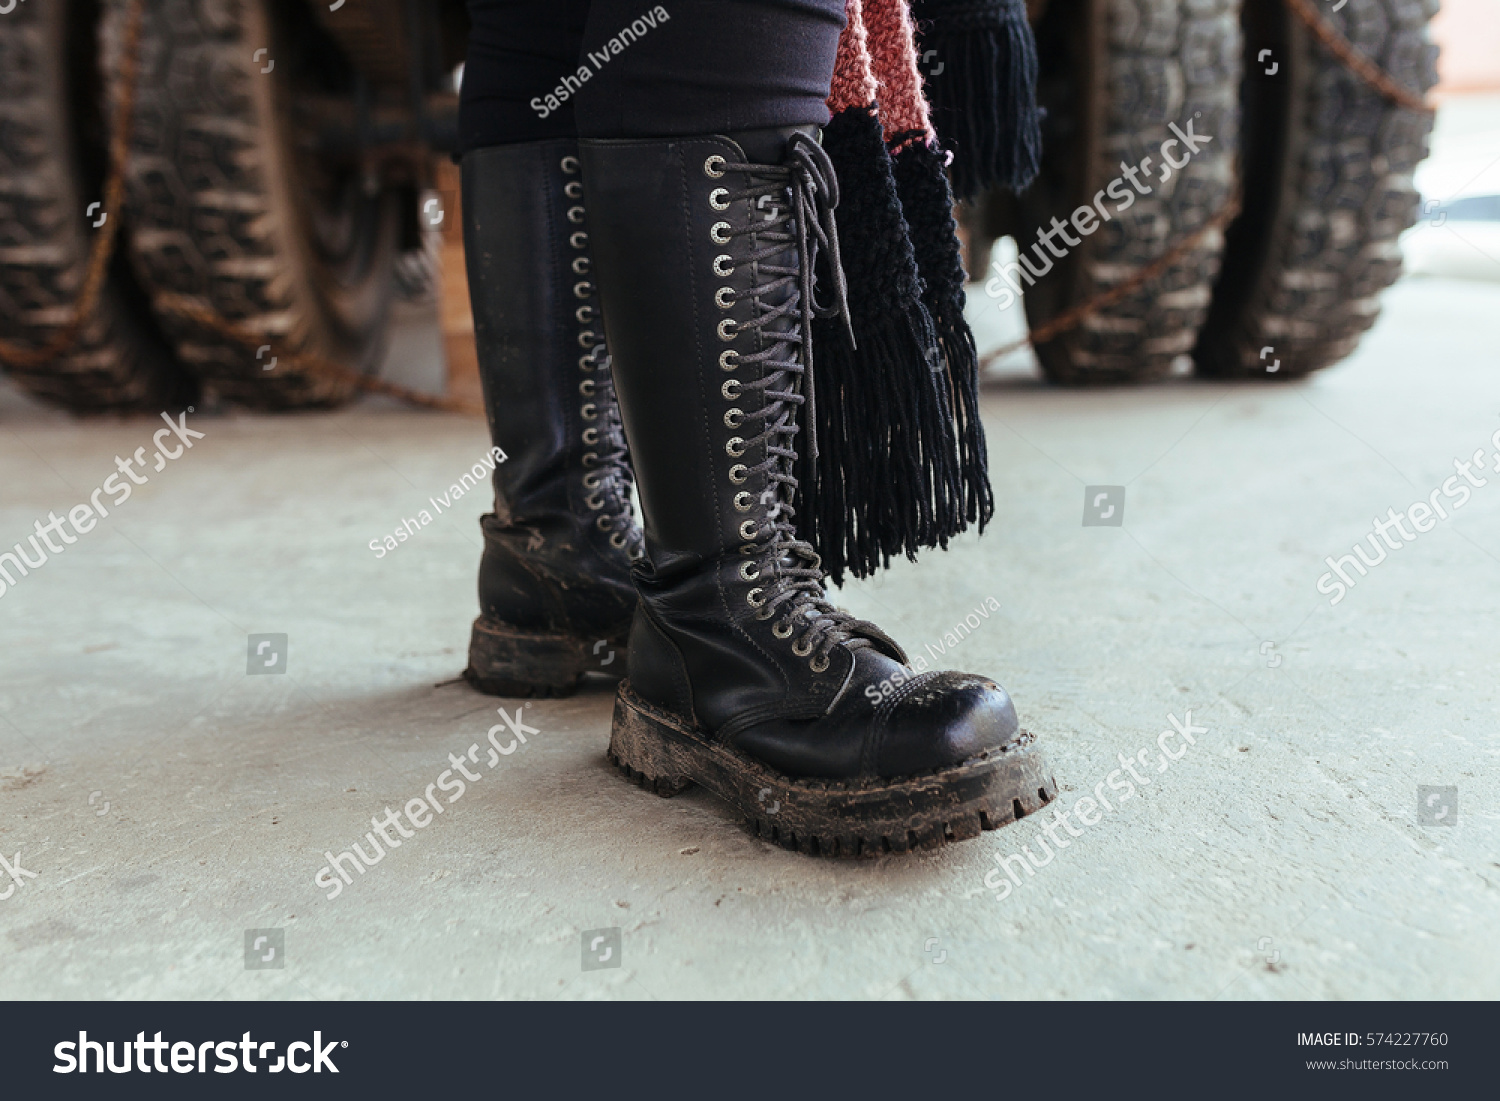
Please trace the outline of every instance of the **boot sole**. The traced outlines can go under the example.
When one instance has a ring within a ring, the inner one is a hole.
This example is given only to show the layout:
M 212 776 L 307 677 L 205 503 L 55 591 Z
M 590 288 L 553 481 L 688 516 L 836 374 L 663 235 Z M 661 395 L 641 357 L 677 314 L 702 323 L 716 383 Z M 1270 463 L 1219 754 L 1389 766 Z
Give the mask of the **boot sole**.
M 600 672 L 608 675 L 617 669 L 624 675 L 626 636 L 600 640 L 589 640 L 569 635 L 529 632 L 480 616 L 474 622 L 464 679 L 481 693 L 498 696 L 526 698 L 560 698 L 574 694 L 588 672 Z M 614 657 L 605 664 L 594 651 L 603 640 Z
M 732 805 L 744 817 L 753 834 L 809 856 L 875 856 L 941 847 L 944 843 L 971 839 L 1043 809 L 1059 791 L 1029 732 L 1002 748 L 942 770 L 889 780 L 824 781 L 791 779 L 728 747 L 708 741 L 690 725 L 636 697 L 626 680 L 617 691 L 608 756 L 612 763 L 642 787 L 668 798 L 698 784 Z

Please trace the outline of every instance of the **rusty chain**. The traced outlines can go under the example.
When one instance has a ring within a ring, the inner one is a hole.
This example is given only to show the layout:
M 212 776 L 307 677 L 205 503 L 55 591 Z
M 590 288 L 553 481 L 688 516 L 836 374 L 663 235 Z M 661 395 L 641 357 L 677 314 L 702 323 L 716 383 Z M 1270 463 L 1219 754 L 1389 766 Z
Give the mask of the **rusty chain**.
M 441 411 L 462 413 L 483 416 L 485 411 L 478 405 L 447 397 L 420 392 L 380 378 L 361 374 L 335 361 L 307 353 L 278 353 L 278 358 L 306 371 L 355 386 L 366 392 L 387 395 L 417 406 Z M 156 297 L 155 306 L 242 344 L 248 349 L 264 344 L 264 336 L 224 318 L 212 309 L 189 297 L 172 294 L 163 294 Z
M 1211 232 L 1225 228 L 1240 210 L 1236 195 L 1211 219 L 1156 260 L 1121 283 L 1068 310 L 1022 338 L 980 358 L 981 368 L 1027 345 L 1046 342 L 1078 326 L 1090 316 L 1143 286 L 1190 253 Z M 22 367 L 41 367 L 70 348 L 97 307 L 109 263 L 117 244 L 120 217 L 108 220 L 92 245 L 84 281 L 69 320 L 38 348 L 26 348 L 0 340 L 0 360 Z M 144 17 L 144 0 L 130 0 L 127 10 L 120 71 L 122 90 L 114 115 L 104 205 L 109 213 L 122 210 L 139 66 L 139 44 Z M 1316 38 L 1344 65 L 1387 98 L 1411 110 L 1432 112 L 1422 96 L 1402 86 L 1323 21 L 1309 0 L 1285 0 Z M 421 407 L 468 414 L 483 413 L 475 404 L 425 393 L 360 373 L 329 359 L 306 353 L 286 353 L 278 357 L 298 368 L 369 392 L 387 395 Z M 154 305 L 248 347 L 259 346 L 264 336 L 232 322 L 201 303 L 178 295 L 156 295 Z
M 133 122 L 134 86 L 138 68 L 139 41 L 143 19 L 143 0 L 133 0 L 128 13 L 124 34 L 121 74 L 126 86 L 115 113 L 109 150 L 110 167 L 104 190 L 104 210 L 110 215 L 93 243 L 83 284 L 73 306 L 72 316 L 39 347 L 29 349 L 0 340 L 0 360 L 18 366 L 31 368 L 43 366 L 73 346 L 84 326 L 94 314 L 117 239 L 124 194 L 124 168 L 128 153 L 128 135 Z
M 1313 6 L 1311 0 L 1285 0 L 1292 10 L 1321 44 L 1350 70 L 1381 94 L 1399 105 L 1414 111 L 1432 114 L 1434 109 L 1428 105 L 1423 94 L 1404 87 L 1395 80 L 1376 62 L 1359 51 L 1336 30 L 1326 23 Z
M 1045 343 L 1074 328 L 1099 310 L 1121 299 L 1157 277 L 1192 251 L 1212 232 L 1224 229 L 1240 211 L 1238 194 L 1232 196 L 1214 216 L 1160 257 L 1134 273 L 1131 277 L 1057 316 L 1020 339 L 983 355 L 978 363 L 981 369 L 1001 358 L 1028 345 Z
M 1232 198 L 1216 216 L 1161 257 L 1123 282 L 1066 311 L 1021 339 L 984 355 L 979 362 L 982 368 L 1028 345 L 1044 343 L 1074 328 L 1100 309 L 1112 304 L 1151 280 L 1189 253 L 1212 230 L 1226 227 L 1239 211 L 1238 196 Z M 1310 0 L 1285 0 L 1291 9 L 1325 48 L 1351 71 L 1384 96 L 1402 107 L 1431 114 L 1433 110 L 1422 95 L 1400 85 L 1374 61 L 1363 54 L 1321 18 Z

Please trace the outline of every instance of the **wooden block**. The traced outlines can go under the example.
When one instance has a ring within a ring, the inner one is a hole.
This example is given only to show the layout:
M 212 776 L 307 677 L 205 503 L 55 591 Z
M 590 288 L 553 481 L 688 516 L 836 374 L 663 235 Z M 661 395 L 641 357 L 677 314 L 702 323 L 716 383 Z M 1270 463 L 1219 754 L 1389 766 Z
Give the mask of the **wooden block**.
M 446 395 L 451 399 L 481 406 L 482 398 L 477 352 L 474 339 L 474 324 L 468 289 L 462 227 L 460 168 L 445 156 L 438 156 L 435 167 L 434 186 L 444 198 L 444 214 L 440 255 L 439 292 L 440 325 L 446 368 Z

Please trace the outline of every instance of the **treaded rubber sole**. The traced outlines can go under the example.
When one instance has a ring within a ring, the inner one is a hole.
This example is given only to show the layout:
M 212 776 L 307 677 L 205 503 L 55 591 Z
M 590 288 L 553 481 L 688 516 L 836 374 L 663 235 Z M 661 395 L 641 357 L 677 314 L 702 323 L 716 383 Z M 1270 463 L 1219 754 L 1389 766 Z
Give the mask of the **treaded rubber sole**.
M 1228 230 L 1223 269 L 1194 353 L 1201 376 L 1281 382 L 1304 377 L 1349 355 L 1379 316 L 1381 294 L 1401 272 L 1400 235 L 1417 220 L 1420 200 L 1412 175 L 1427 153 L 1434 117 L 1391 102 L 1327 51 L 1281 0 L 1244 0 L 1246 78 L 1240 94 L 1245 127 L 1240 159 L 1245 192 L 1244 210 Z M 1320 18 L 1407 88 L 1424 93 L 1437 81 L 1437 47 L 1428 40 L 1427 25 L 1438 10 L 1437 0 L 1366 0 L 1350 11 L 1319 4 Z M 1251 54 L 1270 47 L 1280 61 L 1275 73 L 1249 63 Z
M 1164 256 L 1214 218 L 1233 192 L 1241 53 L 1240 0 L 1051 0 L 1037 28 L 1039 59 L 1038 104 L 1044 108 L 1042 175 L 1018 199 L 1021 216 L 1017 239 L 1034 269 L 1051 268 L 1023 295 L 1026 315 L 1033 331 L 1100 294 L 1113 290 Z M 1190 352 L 1208 309 L 1225 237 L 1213 229 L 1155 278 L 1093 311 L 1072 328 L 1035 346 L 1041 369 L 1051 381 L 1068 386 L 1135 384 L 1168 377 L 1177 358 Z M 1130 187 L 1128 205 L 1117 190 L 1103 207 L 1111 217 L 1056 261 L 1038 239 L 1039 232 L 1094 202 L 1102 189 L 1125 186 L 1124 168 L 1143 164 L 1149 193 Z M 1175 139 L 1170 123 L 1214 138 L 1162 180 L 1162 142 Z
M 71 320 L 89 262 L 95 229 L 90 199 L 103 199 L 103 138 L 89 138 L 102 124 L 87 88 L 96 57 L 92 8 L 76 0 L 49 4 L 7 5 L 0 51 L 0 340 L 30 347 L 43 345 Z M 118 257 L 108 267 L 97 305 L 72 344 L 41 364 L 11 364 L 3 369 L 30 394 L 81 414 L 180 411 L 198 401 L 198 384 L 170 353 L 128 268 Z M 127 214 L 112 209 L 104 215 L 118 220 Z
M 340 177 L 304 149 L 296 107 L 311 89 L 340 78 L 306 60 L 317 53 L 315 33 L 292 14 L 301 5 L 265 0 L 154 0 L 145 4 L 127 185 L 131 234 L 122 242 L 179 358 L 214 394 L 243 406 L 267 410 L 338 407 L 357 394 L 353 382 L 298 366 L 285 353 L 311 354 L 343 364 L 357 374 L 373 374 L 385 352 L 400 222 L 397 194 L 389 188 L 369 197 L 357 188 L 341 190 Z M 128 0 L 104 0 L 101 34 L 111 104 L 124 93 L 121 64 Z M 259 337 L 248 345 L 164 307 L 172 302 L 206 309 Z M 254 60 L 256 48 L 269 47 L 277 63 L 271 69 Z M 352 107 L 357 96 L 351 86 L 335 95 Z M 316 227 L 339 226 L 332 239 Z
M 689 724 L 640 700 L 625 680 L 617 690 L 608 757 L 612 763 L 641 786 L 666 798 L 697 784 L 734 806 L 755 835 L 809 856 L 875 856 L 941 847 L 944 843 L 970 839 L 1034 813 L 1056 798 L 1058 789 L 1029 733 L 1000 749 L 946 769 L 901 778 L 847 781 L 793 780 L 726 746 L 709 742 Z
M 523 631 L 481 615 L 474 622 L 464 679 L 477 690 L 490 695 L 527 698 L 558 698 L 574 694 L 588 672 L 609 674 L 618 669 L 623 676 L 626 644 L 624 636 L 599 641 L 570 635 Z M 607 649 L 607 656 L 601 658 L 596 651 Z

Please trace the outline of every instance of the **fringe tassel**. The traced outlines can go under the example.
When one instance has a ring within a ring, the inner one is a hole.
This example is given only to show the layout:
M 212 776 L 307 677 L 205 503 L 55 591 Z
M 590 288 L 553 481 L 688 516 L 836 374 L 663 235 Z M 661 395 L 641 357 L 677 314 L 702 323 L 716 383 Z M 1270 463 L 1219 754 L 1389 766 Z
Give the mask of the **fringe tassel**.
M 953 198 L 945 171 L 946 155 L 942 149 L 925 141 L 922 134 L 898 135 L 892 157 L 895 179 L 924 291 L 922 300 L 933 320 L 946 367 L 947 396 L 954 415 L 958 469 L 963 491 L 963 519 L 970 523 L 977 521 L 981 533 L 994 514 L 994 498 L 988 472 L 987 450 L 978 407 L 979 357 L 972 332 L 964 316 L 965 277 L 953 208 Z M 962 530 L 963 523 L 938 531 L 941 540 Z
M 944 348 L 923 300 L 924 292 L 880 124 L 871 106 L 839 110 L 824 132 L 823 143 L 838 171 L 842 198 L 836 212 L 857 349 L 850 347 L 842 321 L 815 321 L 817 430 L 821 454 L 815 464 L 802 448 L 798 510 L 798 534 L 813 544 L 835 585 L 848 573 L 863 578 L 886 566 L 897 553 L 913 559 L 920 546 L 946 545 L 948 535 L 962 527 L 965 487 L 954 438 L 954 418 L 942 372 Z
M 1019 191 L 1028 186 L 1039 172 L 1041 153 L 1041 114 L 1036 102 L 1038 67 L 1035 39 L 1022 0 L 1005 0 L 999 3 L 954 3 L 950 0 L 913 0 L 922 53 L 933 58 L 925 85 L 932 108 L 934 126 L 944 146 L 953 151 L 952 176 L 954 194 L 968 200 L 993 187 Z

